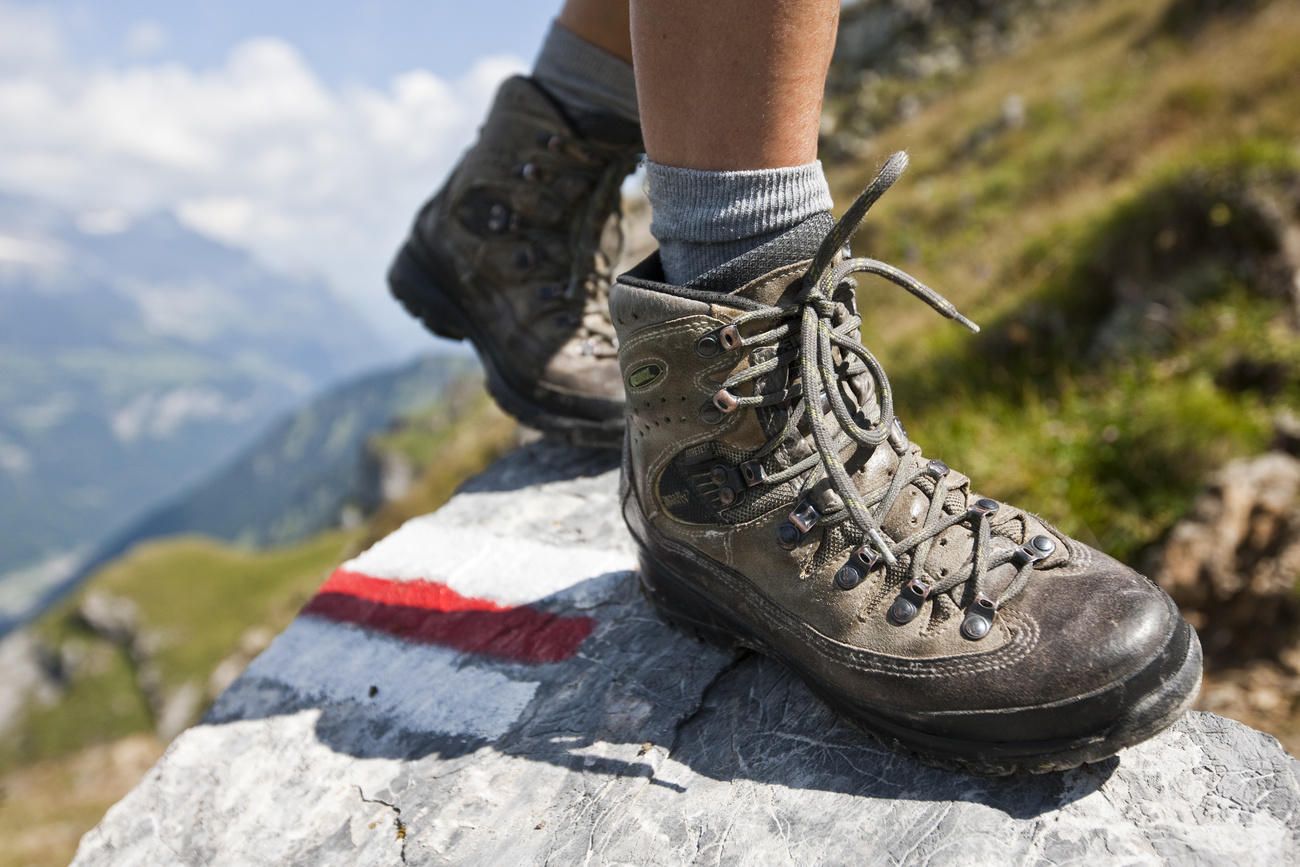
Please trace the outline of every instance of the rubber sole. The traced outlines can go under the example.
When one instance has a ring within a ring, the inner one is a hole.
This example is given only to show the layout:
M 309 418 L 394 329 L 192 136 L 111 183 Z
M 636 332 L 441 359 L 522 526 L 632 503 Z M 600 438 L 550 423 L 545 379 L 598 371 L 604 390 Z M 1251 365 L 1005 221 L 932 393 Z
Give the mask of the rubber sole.
M 563 414 L 539 403 L 510 382 L 497 355 L 497 346 L 452 295 L 444 290 L 409 239 L 398 253 L 388 272 L 387 280 L 391 293 L 407 311 L 435 335 L 457 341 L 468 339 L 475 349 L 485 369 L 488 391 L 503 411 L 529 426 L 559 437 L 570 444 L 581 447 L 613 449 L 621 446 L 624 427 L 624 417 L 596 420 Z
M 846 697 L 800 667 L 760 636 L 762 632 L 712 601 L 694 587 L 694 583 L 648 553 L 640 544 L 640 583 L 643 594 L 663 619 L 699 640 L 726 651 L 749 650 L 777 659 L 791 668 L 818 697 L 847 722 L 887 746 L 910 754 L 923 762 L 943 768 L 996 777 L 1061 771 L 1107 758 L 1164 730 L 1189 708 L 1199 692 L 1201 673 L 1201 649 L 1195 634 L 1184 622 L 1169 642 L 1185 641 L 1184 658 L 1158 688 L 1129 706 L 1124 716 L 1096 734 L 1060 740 L 987 743 L 941 736 L 908 727 Z

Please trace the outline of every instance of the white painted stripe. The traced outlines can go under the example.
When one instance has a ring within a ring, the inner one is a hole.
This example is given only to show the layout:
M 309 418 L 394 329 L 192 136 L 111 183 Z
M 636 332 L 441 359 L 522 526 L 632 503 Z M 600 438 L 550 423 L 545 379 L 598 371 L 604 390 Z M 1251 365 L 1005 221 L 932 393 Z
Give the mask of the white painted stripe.
M 351 700 L 370 707 L 414 731 L 497 738 L 506 732 L 530 702 L 539 684 L 512 679 L 499 671 L 469 663 L 461 653 L 445 648 L 414 644 L 306 615 L 300 617 L 248 667 L 246 675 L 280 682 L 299 693 L 336 702 Z M 375 696 L 369 696 L 371 686 L 378 687 Z
M 340 568 L 379 578 L 398 580 L 424 579 L 443 582 L 463 596 L 486 599 L 508 605 L 525 605 L 569 588 L 581 582 L 606 573 L 627 571 L 635 568 L 634 558 L 627 552 L 582 545 L 561 546 L 541 543 L 517 536 L 510 537 L 477 528 L 451 527 L 429 517 L 413 519 Z

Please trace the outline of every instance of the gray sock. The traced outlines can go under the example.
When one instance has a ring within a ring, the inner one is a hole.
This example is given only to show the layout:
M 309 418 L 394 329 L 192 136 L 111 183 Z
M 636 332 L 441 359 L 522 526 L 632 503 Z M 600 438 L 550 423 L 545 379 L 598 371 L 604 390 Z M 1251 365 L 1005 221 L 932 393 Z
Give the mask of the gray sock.
M 647 162 L 647 190 L 653 213 L 651 231 L 658 242 L 666 280 L 680 286 L 710 270 L 757 247 L 832 206 L 830 192 L 819 160 L 803 166 L 743 171 L 706 171 L 670 167 Z
M 594 113 L 610 114 L 639 125 L 636 91 L 632 67 L 629 63 L 590 43 L 565 28 L 557 22 L 553 22 L 535 62 L 532 76 L 555 98 L 575 114 Z

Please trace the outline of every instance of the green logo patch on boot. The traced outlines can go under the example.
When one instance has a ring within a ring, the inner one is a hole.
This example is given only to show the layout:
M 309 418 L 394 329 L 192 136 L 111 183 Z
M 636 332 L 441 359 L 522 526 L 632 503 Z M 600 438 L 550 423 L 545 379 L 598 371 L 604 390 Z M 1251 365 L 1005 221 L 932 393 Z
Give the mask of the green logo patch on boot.
M 649 387 L 658 381 L 666 371 L 666 365 L 659 362 L 649 362 L 639 366 L 630 372 L 627 377 L 627 387 L 632 390 L 641 390 Z

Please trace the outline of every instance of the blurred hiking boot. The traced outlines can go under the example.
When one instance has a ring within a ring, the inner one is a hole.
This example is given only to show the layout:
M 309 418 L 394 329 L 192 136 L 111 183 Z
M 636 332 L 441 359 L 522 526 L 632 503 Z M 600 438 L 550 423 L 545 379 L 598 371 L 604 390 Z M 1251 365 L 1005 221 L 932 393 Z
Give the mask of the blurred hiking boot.
M 1201 657 L 1198 639 L 1167 596 L 1148 579 L 1015 507 L 979 495 L 965 475 L 922 454 L 896 418 L 889 378 L 861 341 L 853 274 L 874 274 L 907 289 L 942 314 L 978 330 L 944 299 L 903 272 L 871 259 L 845 259 L 844 246 L 871 204 L 897 179 L 907 161 L 897 154 L 838 224 L 823 214 L 684 286 L 665 285 L 655 256 L 619 279 L 610 296 L 629 411 L 620 501 L 640 552 L 642 590 L 665 618 L 721 646 L 753 649 L 785 661 L 830 705 L 858 727 L 935 763 L 993 775 L 1061 769 L 1100 759 L 1165 729 L 1190 705 L 1200 685 Z
M 624 242 L 620 216 L 621 182 L 634 167 L 641 147 L 638 127 L 606 115 L 568 118 L 533 80 L 515 76 L 502 84 L 476 144 L 462 158 L 442 188 L 424 205 L 387 275 L 392 294 L 436 335 L 472 341 L 486 370 L 488 388 L 501 407 L 524 423 L 586 445 L 616 446 L 623 430 L 623 396 L 617 364 L 615 335 L 608 316 L 608 293 Z

